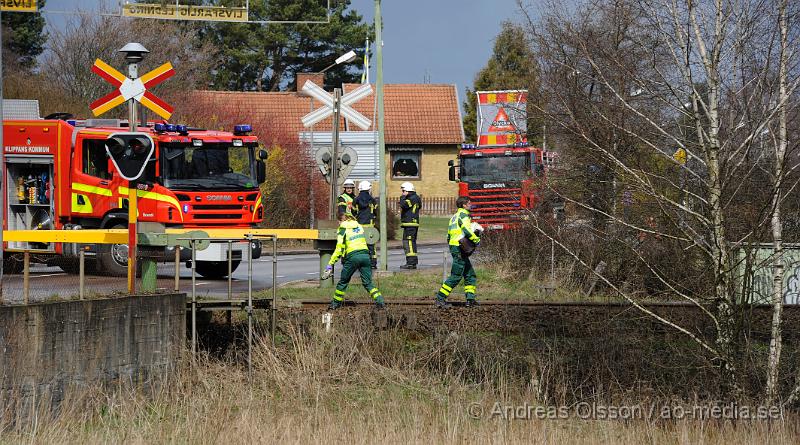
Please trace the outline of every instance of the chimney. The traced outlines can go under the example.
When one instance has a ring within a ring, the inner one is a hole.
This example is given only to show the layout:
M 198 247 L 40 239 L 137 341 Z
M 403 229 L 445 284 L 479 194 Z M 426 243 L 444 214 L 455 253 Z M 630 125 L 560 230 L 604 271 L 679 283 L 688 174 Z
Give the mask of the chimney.
M 297 73 L 297 92 L 301 91 L 303 86 L 307 80 L 309 80 L 318 86 L 324 89 L 324 73 Z

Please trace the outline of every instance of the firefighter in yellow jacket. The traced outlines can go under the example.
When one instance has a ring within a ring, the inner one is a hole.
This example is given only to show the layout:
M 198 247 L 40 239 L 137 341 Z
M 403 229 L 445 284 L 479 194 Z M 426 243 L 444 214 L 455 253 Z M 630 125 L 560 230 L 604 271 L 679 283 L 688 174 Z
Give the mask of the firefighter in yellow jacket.
M 333 266 L 340 257 L 344 257 L 342 273 L 333 295 L 329 310 L 339 309 L 344 303 L 345 292 L 352 276 L 357 269 L 360 273 L 362 284 L 372 298 L 377 308 L 384 308 L 384 300 L 379 290 L 372 282 L 372 276 L 371 263 L 364 228 L 354 220 L 353 215 L 349 212 L 344 212 L 339 215 L 340 224 L 337 233 L 337 244 L 323 275 L 323 279 L 327 279 L 333 272 Z

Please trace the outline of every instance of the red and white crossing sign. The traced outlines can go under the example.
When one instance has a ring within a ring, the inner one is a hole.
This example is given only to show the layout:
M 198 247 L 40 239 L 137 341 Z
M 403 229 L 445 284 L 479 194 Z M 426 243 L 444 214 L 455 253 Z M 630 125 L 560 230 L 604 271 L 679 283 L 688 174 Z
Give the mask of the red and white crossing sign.
M 308 114 L 300 119 L 305 127 L 309 127 L 333 114 L 334 108 L 334 96 L 310 81 L 306 81 L 302 88 L 303 92 L 320 101 L 324 106 Z M 340 114 L 363 130 L 367 130 L 371 125 L 371 120 L 367 118 L 355 110 L 350 105 L 371 94 L 373 89 L 370 84 L 365 84 L 342 96 L 340 101 L 339 108 Z
M 147 89 L 154 87 L 175 74 L 172 64 L 168 62 L 149 72 L 135 79 L 129 78 L 101 60 L 97 58 L 91 70 L 97 74 L 117 89 L 111 93 L 91 103 L 90 108 L 96 117 L 119 105 L 131 99 L 136 100 L 163 118 L 168 120 L 175 109 L 152 93 Z

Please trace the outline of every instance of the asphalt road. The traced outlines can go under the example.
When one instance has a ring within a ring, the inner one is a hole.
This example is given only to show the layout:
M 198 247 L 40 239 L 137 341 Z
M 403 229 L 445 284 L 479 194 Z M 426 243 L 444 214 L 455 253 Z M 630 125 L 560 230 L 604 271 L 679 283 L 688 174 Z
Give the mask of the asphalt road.
M 59 267 L 31 266 L 29 301 L 33 302 L 74 297 L 79 294 L 79 281 L 77 276 L 64 273 Z M 319 255 L 315 254 L 294 254 L 278 255 L 276 281 L 279 285 L 288 282 L 302 280 L 311 280 L 318 277 Z M 126 277 L 115 277 L 86 275 L 85 292 L 88 296 L 127 292 Z M 253 291 L 272 288 L 272 255 L 265 255 L 253 261 Z M 196 275 L 196 286 L 198 297 L 226 297 L 228 292 L 228 279 L 212 280 Z M 419 246 L 419 268 L 441 268 L 446 245 Z M 19 303 L 23 302 L 22 283 L 22 275 L 4 275 L 3 296 L 6 303 Z M 248 265 L 243 262 L 234 273 L 231 288 L 233 295 L 246 294 L 248 286 Z M 172 264 L 167 263 L 158 265 L 157 288 L 169 290 L 174 289 L 174 268 Z M 390 271 L 397 271 L 405 261 L 403 250 L 398 249 L 390 249 L 388 258 Z M 182 263 L 180 273 L 180 292 L 191 293 L 191 270 Z M 360 283 L 357 274 L 351 282 Z M 340 269 L 336 267 L 336 279 Z

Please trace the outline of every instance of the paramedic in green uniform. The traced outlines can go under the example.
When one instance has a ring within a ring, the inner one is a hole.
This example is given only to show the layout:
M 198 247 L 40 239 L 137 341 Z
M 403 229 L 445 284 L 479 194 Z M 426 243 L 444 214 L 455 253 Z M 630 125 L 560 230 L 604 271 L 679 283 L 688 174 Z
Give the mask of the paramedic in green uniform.
M 377 308 L 384 308 L 384 300 L 379 290 L 372 282 L 372 274 L 370 257 L 366 240 L 364 228 L 356 221 L 351 212 L 344 212 L 339 215 L 340 224 L 337 233 L 337 244 L 322 277 L 329 276 L 332 272 L 333 266 L 339 258 L 343 256 L 343 267 L 340 279 L 336 287 L 329 310 L 339 309 L 344 303 L 345 292 L 352 276 L 357 269 L 360 273 L 362 284 L 374 301 Z
M 469 254 L 462 249 L 461 244 L 467 241 L 474 247 L 481 241 L 477 233 L 473 232 L 469 209 L 471 204 L 469 198 L 463 196 L 458 198 L 456 202 L 457 210 L 450 220 L 447 237 L 448 245 L 452 258 L 452 264 L 450 276 L 444 281 L 436 295 L 435 302 L 436 307 L 446 309 L 452 306 L 446 299 L 463 278 L 466 301 L 466 307 L 474 307 L 478 305 L 475 294 L 476 290 L 477 278 L 473 267 L 469 258 Z

